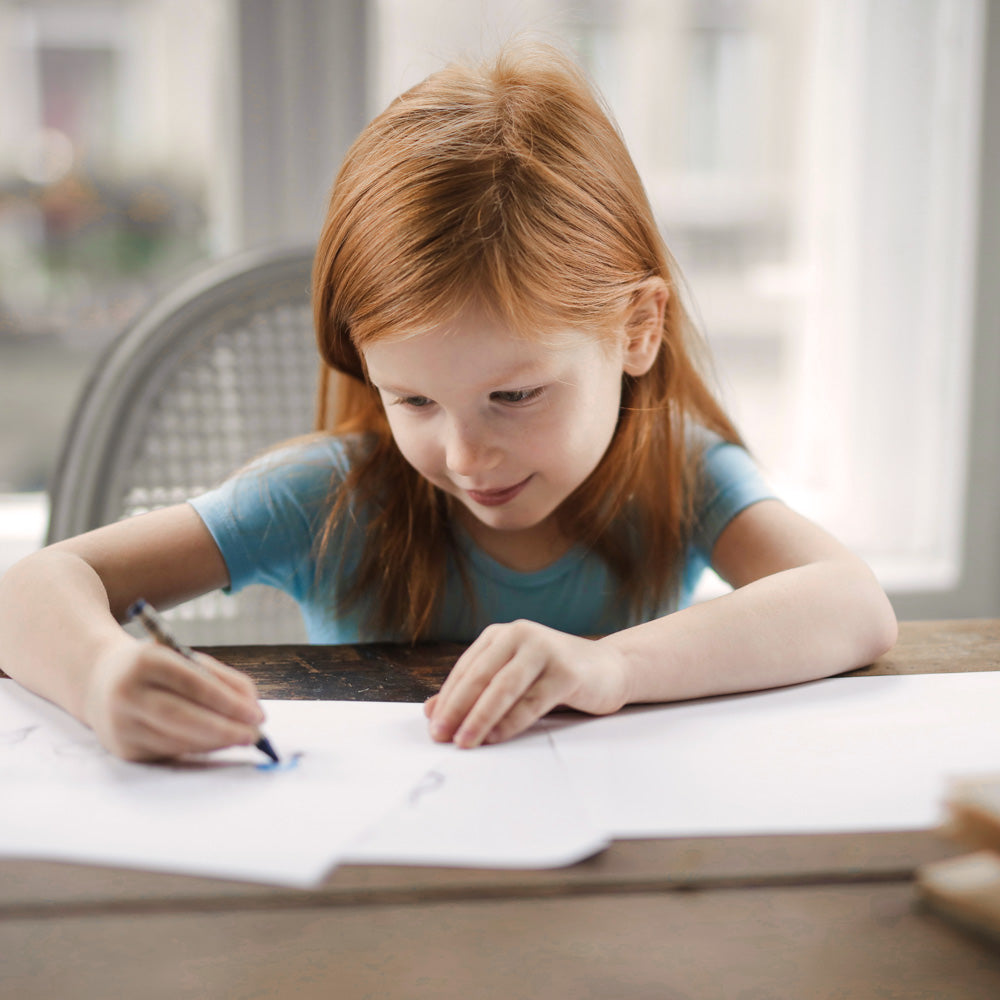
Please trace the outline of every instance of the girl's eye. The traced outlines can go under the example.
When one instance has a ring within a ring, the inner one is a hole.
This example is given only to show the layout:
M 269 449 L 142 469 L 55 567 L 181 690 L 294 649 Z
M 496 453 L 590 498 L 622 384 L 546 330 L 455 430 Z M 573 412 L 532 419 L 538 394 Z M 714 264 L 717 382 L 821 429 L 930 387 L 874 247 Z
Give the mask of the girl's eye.
M 545 387 L 536 387 L 536 388 L 505 391 L 498 391 L 491 393 L 491 398 L 497 401 L 510 404 L 524 403 L 537 398 L 543 393 Z
M 420 396 L 413 396 L 409 397 L 402 397 L 395 400 L 395 403 L 414 408 L 423 408 L 431 405 L 431 400 L 426 397 Z

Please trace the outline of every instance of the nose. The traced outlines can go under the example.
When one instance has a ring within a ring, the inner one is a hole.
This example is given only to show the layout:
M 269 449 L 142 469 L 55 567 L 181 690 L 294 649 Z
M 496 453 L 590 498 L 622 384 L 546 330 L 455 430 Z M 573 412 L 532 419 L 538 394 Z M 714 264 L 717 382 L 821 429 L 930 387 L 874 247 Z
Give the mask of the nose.
M 500 450 L 491 439 L 486 429 L 478 425 L 453 421 L 446 432 L 445 451 L 445 460 L 448 470 L 456 476 L 470 478 L 497 467 L 502 457 Z

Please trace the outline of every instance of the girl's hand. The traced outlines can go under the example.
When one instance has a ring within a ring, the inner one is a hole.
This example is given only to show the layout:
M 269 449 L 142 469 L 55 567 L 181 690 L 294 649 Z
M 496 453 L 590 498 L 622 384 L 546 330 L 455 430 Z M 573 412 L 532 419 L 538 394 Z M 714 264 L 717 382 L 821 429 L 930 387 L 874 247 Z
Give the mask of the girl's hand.
M 179 756 L 186 753 L 210 751 L 234 744 L 250 745 L 259 738 L 257 727 L 265 718 L 257 702 L 254 683 L 242 673 L 198 653 L 199 667 L 164 646 L 127 637 L 101 654 L 94 665 L 85 696 L 84 719 L 108 750 L 129 761 L 149 761 Z
M 489 626 L 458 660 L 438 694 L 424 704 L 432 738 L 441 742 L 453 741 L 464 748 L 506 740 L 522 732 L 559 704 L 594 714 L 607 714 L 619 710 L 625 703 L 626 680 L 623 660 L 607 645 L 598 640 L 579 638 L 527 620 Z

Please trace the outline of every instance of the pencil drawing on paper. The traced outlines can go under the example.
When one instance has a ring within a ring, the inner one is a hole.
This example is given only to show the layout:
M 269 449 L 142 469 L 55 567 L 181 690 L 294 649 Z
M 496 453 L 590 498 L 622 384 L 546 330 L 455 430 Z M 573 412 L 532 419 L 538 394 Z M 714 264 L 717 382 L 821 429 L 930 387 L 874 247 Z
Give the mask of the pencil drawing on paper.
M 39 728 L 38 724 L 30 725 L 7 731 L 0 731 L 0 746 L 12 746 L 24 742 L 32 732 Z
M 422 798 L 442 787 L 445 782 L 445 777 L 439 770 L 429 770 L 414 787 L 410 793 L 408 800 L 408 804 L 412 807 L 417 806 Z
M 73 758 L 107 757 L 109 753 L 94 736 L 75 738 L 70 736 L 60 737 L 55 735 L 39 722 L 5 730 L 0 729 L 0 748 L 20 746 L 31 740 L 31 748 L 42 753 L 46 751 L 57 757 Z

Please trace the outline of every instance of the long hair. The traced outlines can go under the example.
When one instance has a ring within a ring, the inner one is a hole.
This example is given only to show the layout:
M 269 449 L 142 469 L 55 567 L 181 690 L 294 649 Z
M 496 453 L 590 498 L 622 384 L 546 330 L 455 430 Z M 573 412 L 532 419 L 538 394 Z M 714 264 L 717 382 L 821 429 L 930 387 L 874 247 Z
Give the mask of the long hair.
M 426 635 L 438 610 L 449 552 L 458 558 L 451 531 L 451 500 L 412 469 L 396 448 L 377 392 L 367 378 L 362 351 L 379 338 L 418 334 L 451 320 L 473 301 L 525 337 L 541 337 L 571 327 L 604 339 L 621 335 L 621 317 L 651 279 L 664 281 L 669 291 L 660 348 L 652 369 L 640 377 L 623 376 L 621 411 L 612 442 L 593 473 L 557 510 L 561 530 L 605 559 L 638 617 L 659 605 L 664 594 L 677 585 L 692 520 L 698 465 L 687 444 L 686 424 L 698 423 L 735 442 L 739 437 L 698 371 L 699 342 L 681 302 L 674 265 L 656 226 L 642 183 L 609 113 L 574 62 L 548 46 L 509 48 L 483 66 L 451 65 L 400 96 L 364 130 L 348 152 L 334 185 L 313 268 L 314 319 L 323 365 L 316 428 L 336 434 L 363 432 L 372 445 L 354 466 L 330 511 L 325 538 L 346 514 L 349 496 L 372 510 L 358 572 L 337 597 L 345 607 L 374 594 L 374 635 L 388 631 L 414 640 Z

